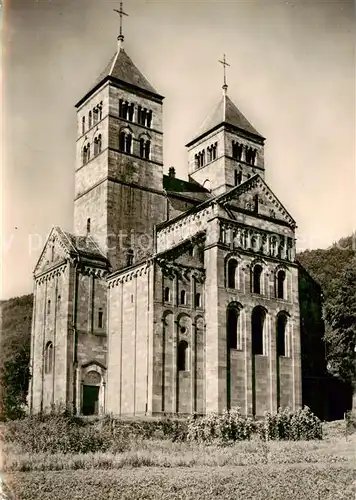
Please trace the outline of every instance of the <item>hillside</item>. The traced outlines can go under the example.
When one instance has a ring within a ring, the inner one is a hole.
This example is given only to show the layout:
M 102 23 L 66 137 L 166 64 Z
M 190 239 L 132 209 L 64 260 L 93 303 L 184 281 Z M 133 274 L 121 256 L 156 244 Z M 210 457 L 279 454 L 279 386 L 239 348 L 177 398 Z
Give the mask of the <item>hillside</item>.
M 26 400 L 29 380 L 29 374 L 28 369 L 30 353 L 30 340 L 33 302 L 33 295 L 30 294 L 0 302 L 1 320 L 0 355 L 0 379 L 1 383 L 0 416 L 17 416 Z
M 332 281 L 340 276 L 345 267 L 355 255 L 356 247 L 356 232 L 352 235 L 341 239 L 330 247 L 325 249 L 306 250 L 297 254 L 297 259 L 310 274 L 321 286 L 324 297 L 327 298 L 332 294 Z

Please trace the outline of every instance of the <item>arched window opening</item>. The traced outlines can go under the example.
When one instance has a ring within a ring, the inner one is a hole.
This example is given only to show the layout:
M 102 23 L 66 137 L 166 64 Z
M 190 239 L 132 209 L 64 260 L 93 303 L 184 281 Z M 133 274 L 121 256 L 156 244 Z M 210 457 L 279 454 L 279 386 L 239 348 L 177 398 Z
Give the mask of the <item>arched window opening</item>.
M 125 132 L 120 132 L 119 137 L 119 148 L 121 151 L 125 151 L 125 134 L 126 136 Z
M 212 147 L 212 159 L 213 161 L 216 160 L 217 156 L 217 143 L 213 143 L 215 144 Z
M 287 319 L 287 315 L 283 313 L 280 313 L 277 318 L 277 356 L 286 356 L 286 333 Z
M 133 103 L 128 106 L 128 120 L 132 122 L 133 121 L 134 113 L 134 105 Z
M 82 134 L 86 133 L 85 132 L 85 116 L 83 116 L 82 119 Z
M 255 194 L 253 198 L 254 204 L 254 212 L 257 213 L 258 213 L 259 207 L 259 199 L 258 194 Z
M 51 300 L 48 300 L 47 305 L 47 315 L 49 315 L 51 311 Z
M 129 132 L 122 131 L 119 135 L 119 149 L 124 152 L 130 154 L 131 154 L 132 144 L 132 136 Z
M 52 263 L 54 261 L 55 253 L 55 247 L 54 242 L 51 247 L 51 259 Z
M 242 156 L 243 145 L 235 141 L 232 141 L 232 154 L 233 158 L 241 162 Z
M 180 294 L 180 302 L 183 306 L 184 305 L 186 304 L 186 291 L 184 290 L 182 290 Z
M 140 140 L 140 157 L 144 157 L 145 141 L 142 137 Z
M 134 251 L 131 249 L 129 249 L 127 253 L 127 266 L 131 266 L 133 265 L 134 255 Z
M 87 220 L 87 224 L 86 228 L 87 230 L 87 234 L 89 234 L 91 229 L 91 220 L 89 217 Z
M 227 284 L 228 288 L 237 288 L 237 262 L 235 259 L 231 259 L 228 261 L 227 272 Z
M 45 350 L 45 373 L 47 374 L 52 372 L 53 362 L 53 345 L 51 341 L 47 342 Z
M 151 145 L 150 140 L 148 140 L 145 142 L 144 157 L 145 159 L 149 159 L 150 157 L 150 149 Z
M 126 134 L 125 141 L 125 152 L 127 153 L 131 153 L 132 140 L 132 136 L 130 134 Z
M 251 163 L 252 165 L 256 165 L 257 150 L 255 149 L 254 148 L 251 152 Z
M 143 125 L 144 125 L 144 111 L 142 107 L 140 106 L 138 106 L 137 118 L 138 124 Z
M 90 111 L 89 110 L 88 123 L 89 128 L 91 128 L 92 124 L 92 112 Z
M 128 115 L 128 108 L 129 106 L 127 102 L 122 99 L 120 99 L 119 102 L 119 117 L 124 119 L 125 120 L 127 119 Z
M 252 353 L 255 355 L 261 355 L 264 353 L 263 338 L 263 333 L 265 317 L 265 311 L 260 307 L 256 307 L 252 313 Z
M 238 310 L 234 307 L 229 307 L 227 314 L 227 333 L 228 347 L 231 349 L 237 349 L 241 346 L 238 345 L 238 324 L 239 314 Z
M 141 138 L 140 141 L 140 155 L 142 158 L 149 159 L 150 157 L 150 151 L 151 145 L 150 140 L 146 140 L 145 138 Z
M 284 285 L 286 276 L 285 272 L 286 271 L 280 270 L 277 275 L 277 298 L 282 299 L 284 298 Z
M 253 293 L 260 294 L 261 294 L 261 284 L 262 266 L 258 264 L 254 266 L 253 271 Z
M 164 299 L 167 303 L 168 302 L 170 301 L 170 288 L 168 287 L 166 287 L 164 291 Z
M 195 307 L 197 308 L 201 307 L 201 295 L 200 293 L 196 293 L 195 296 Z
M 102 144 L 102 138 L 100 133 L 95 139 L 94 142 L 94 156 L 95 156 L 101 152 Z
M 98 121 L 99 117 L 99 112 L 97 107 L 96 106 L 93 110 L 93 122 L 95 125 Z
M 178 371 L 187 371 L 188 369 L 188 344 L 185 340 L 181 340 L 178 345 L 178 352 L 177 359 Z
M 99 105 L 99 120 L 102 120 L 102 114 L 103 102 L 101 101 Z
M 147 114 L 147 122 L 146 124 L 148 128 L 151 128 L 152 118 L 152 111 L 149 111 Z
M 83 147 L 83 164 L 85 164 L 89 161 L 90 157 L 90 145 L 88 144 Z
M 235 186 L 240 185 L 242 181 L 242 171 L 239 171 L 235 170 L 234 174 L 235 178 L 234 176 L 234 182 Z
M 98 315 L 98 328 L 103 328 L 103 312 L 102 308 L 99 308 Z

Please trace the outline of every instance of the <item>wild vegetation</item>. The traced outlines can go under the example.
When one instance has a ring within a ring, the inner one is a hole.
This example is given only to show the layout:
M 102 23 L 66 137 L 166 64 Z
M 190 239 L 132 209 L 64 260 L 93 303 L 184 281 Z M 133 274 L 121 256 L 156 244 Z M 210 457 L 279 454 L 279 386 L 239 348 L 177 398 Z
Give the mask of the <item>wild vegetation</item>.
M 0 302 L 1 309 L 0 364 L 0 419 L 6 419 L 19 418 L 25 414 L 25 409 L 30 375 L 29 371 L 31 326 L 33 302 L 33 295 L 30 294 Z
M 321 286 L 324 300 L 323 309 L 323 315 L 325 323 L 325 334 L 324 338 L 326 345 L 327 364 L 328 372 L 353 386 L 353 406 L 355 410 L 356 400 L 356 233 L 348 237 L 341 239 L 329 248 L 325 250 L 308 250 L 298 254 L 298 260 Z
M 344 421 L 324 425 L 322 432 L 320 423 L 307 408 L 298 417 L 297 430 L 302 425 L 307 435 L 313 427 L 324 439 L 290 441 L 285 439 L 293 414 L 285 410 L 277 416 L 269 415 L 259 423 L 252 422 L 253 432 L 248 437 L 242 430 L 251 424 L 235 410 L 228 416 L 211 416 L 210 421 L 200 419 L 201 427 L 206 429 L 206 439 L 198 441 L 193 431 L 199 419 L 163 420 L 150 419 L 120 420 L 109 417 L 93 420 L 76 419 L 67 415 L 52 414 L 23 419 L 5 424 L 5 489 L 8 500 L 40 500 L 88 499 L 103 500 L 108 498 L 153 499 L 211 498 L 282 499 L 354 499 L 356 489 L 351 485 L 355 479 L 354 470 L 356 435 L 347 435 Z M 220 431 L 211 432 L 212 428 L 225 430 L 223 440 Z M 239 431 L 229 435 L 236 422 Z

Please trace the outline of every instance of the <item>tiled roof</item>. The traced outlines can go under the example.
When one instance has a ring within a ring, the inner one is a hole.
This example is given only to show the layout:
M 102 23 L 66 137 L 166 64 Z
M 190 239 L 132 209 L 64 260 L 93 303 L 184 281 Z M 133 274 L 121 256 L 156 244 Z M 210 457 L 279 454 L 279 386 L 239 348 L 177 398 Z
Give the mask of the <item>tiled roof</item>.
M 101 73 L 88 93 L 77 104 L 77 106 L 104 80 L 108 77 L 112 78 L 133 86 L 150 93 L 161 97 L 160 95 L 150 83 L 140 70 L 138 69 L 122 47 L 113 55 L 113 56 L 105 68 Z
M 263 136 L 257 131 L 236 106 L 227 95 L 223 95 L 218 104 L 212 112 L 203 123 L 194 139 L 187 144 L 188 146 L 197 139 L 204 135 L 211 130 L 222 124 L 227 124 L 259 137 L 263 140 Z
M 72 234 L 68 232 L 62 231 L 65 236 L 69 241 L 72 248 L 77 253 L 82 256 L 93 258 L 106 261 L 106 257 L 97 244 L 91 236 L 77 236 Z M 70 252 L 71 248 L 68 248 Z
M 180 195 L 193 200 L 200 202 L 204 201 L 212 196 L 206 188 L 195 182 L 188 181 L 176 178 L 168 175 L 163 175 L 163 186 L 168 195 Z

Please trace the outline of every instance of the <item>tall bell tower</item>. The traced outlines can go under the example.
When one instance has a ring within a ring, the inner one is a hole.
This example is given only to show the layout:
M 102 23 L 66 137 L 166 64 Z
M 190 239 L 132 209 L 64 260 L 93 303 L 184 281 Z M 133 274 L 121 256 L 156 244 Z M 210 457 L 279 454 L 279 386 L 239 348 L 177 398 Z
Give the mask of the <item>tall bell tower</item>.
M 124 12 L 120 3 L 120 31 L 117 48 L 114 55 L 89 91 L 76 103 L 77 115 L 77 127 L 74 214 L 74 229 L 76 234 L 81 235 L 91 234 L 105 252 L 113 270 L 131 265 L 145 257 L 152 249 L 152 226 L 161 221 L 164 212 L 163 177 L 163 151 L 162 108 L 163 98 L 135 65 L 123 48 L 122 19 Z

